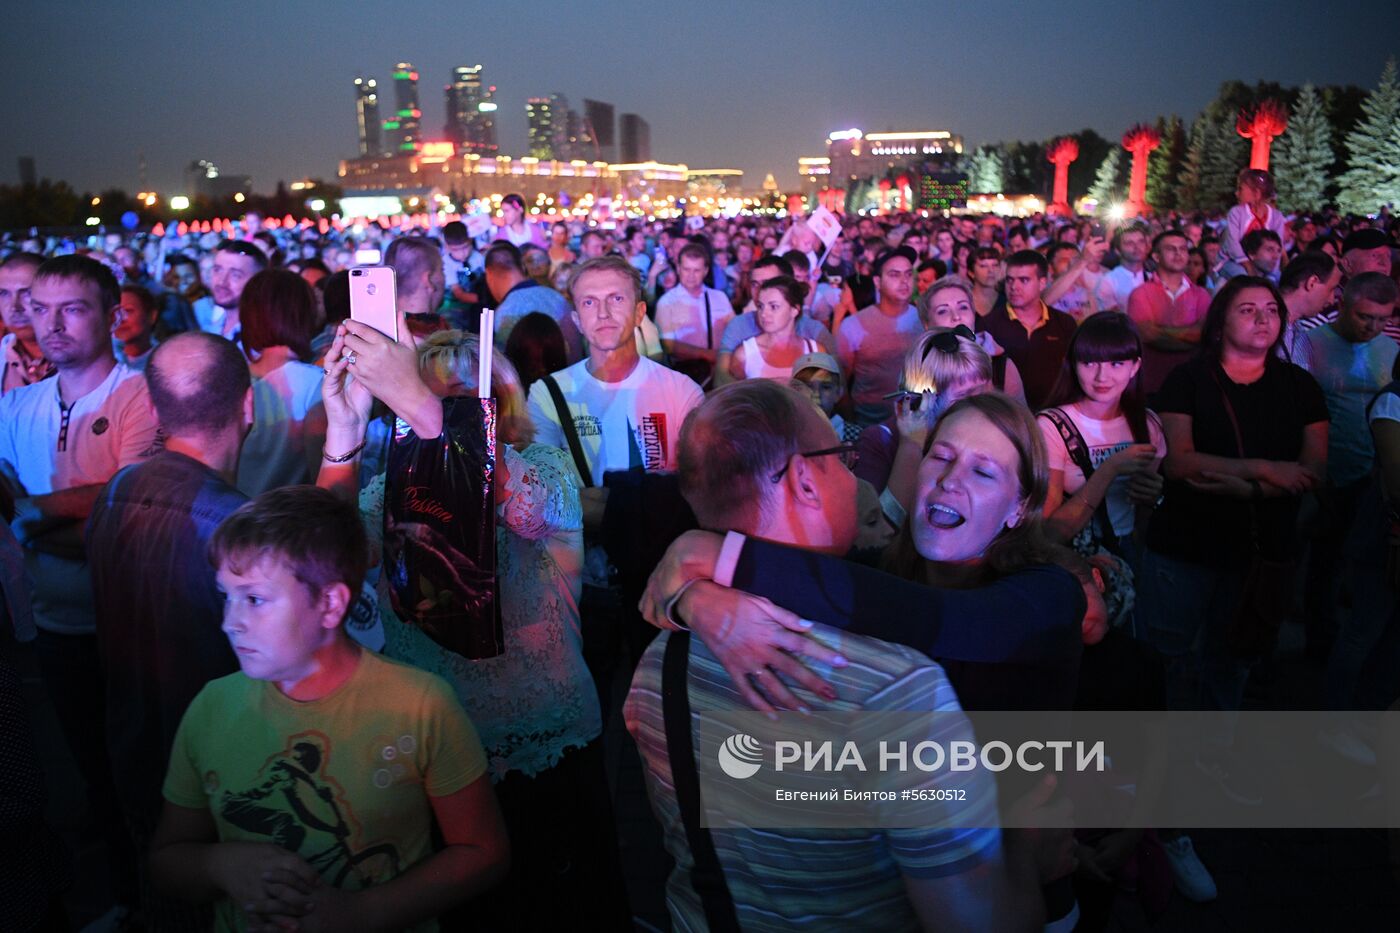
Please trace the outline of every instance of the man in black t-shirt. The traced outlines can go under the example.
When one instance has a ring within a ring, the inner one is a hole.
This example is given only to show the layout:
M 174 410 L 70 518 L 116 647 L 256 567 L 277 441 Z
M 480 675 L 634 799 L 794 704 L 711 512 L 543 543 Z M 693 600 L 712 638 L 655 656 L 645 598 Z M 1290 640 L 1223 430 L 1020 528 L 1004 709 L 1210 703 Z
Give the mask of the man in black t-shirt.
M 1025 250 L 1011 255 L 1006 262 L 1006 305 L 979 319 L 978 328 L 991 334 L 1016 366 L 1023 379 L 1027 403 L 1034 412 L 1045 403 L 1058 377 L 1070 339 L 1076 327 L 1074 319 L 1066 313 L 1049 308 L 1041 298 L 1049 271 L 1046 258 L 1037 251 Z

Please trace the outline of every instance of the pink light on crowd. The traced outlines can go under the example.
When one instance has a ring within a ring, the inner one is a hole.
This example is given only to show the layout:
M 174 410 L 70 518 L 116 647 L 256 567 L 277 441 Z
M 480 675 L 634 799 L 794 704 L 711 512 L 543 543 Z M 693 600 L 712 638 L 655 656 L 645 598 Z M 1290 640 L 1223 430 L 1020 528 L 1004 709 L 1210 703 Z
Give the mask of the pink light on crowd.
M 1126 131 L 1122 139 L 1123 146 L 1132 153 L 1132 161 L 1128 201 L 1125 207 L 1125 216 L 1132 217 L 1145 213 L 1149 206 L 1145 203 L 1145 194 L 1149 153 L 1160 145 L 1160 135 L 1154 127 L 1143 124 L 1138 124 Z
M 1251 141 L 1250 168 L 1268 171 L 1272 140 L 1288 128 L 1288 112 L 1278 100 L 1264 99 L 1254 108 L 1242 108 L 1237 118 L 1236 129 L 1240 136 Z
M 1047 152 L 1047 159 L 1055 165 L 1055 172 L 1052 202 L 1048 209 L 1050 213 L 1068 216 L 1071 212 L 1067 197 L 1068 181 L 1068 172 L 1070 164 L 1078 158 L 1080 153 L 1078 141 L 1071 137 L 1063 137 L 1051 145 Z

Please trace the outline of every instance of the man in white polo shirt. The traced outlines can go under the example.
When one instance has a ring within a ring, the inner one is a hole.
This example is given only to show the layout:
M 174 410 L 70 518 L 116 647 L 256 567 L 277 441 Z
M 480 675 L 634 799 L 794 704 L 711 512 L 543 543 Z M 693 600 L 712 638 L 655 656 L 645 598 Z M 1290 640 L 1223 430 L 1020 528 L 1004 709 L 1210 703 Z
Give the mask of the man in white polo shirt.
M 157 425 L 142 374 L 117 362 L 110 337 L 120 302 L 119 285 L 109 268 L 92 259 L 75 255 L 50 259 L 37 270 L 30 292 L 30 319 L 43 354 L 58 369 L 55 377 L 15 389 L 0 398 L 0 475 L 15 498 L 16 516 L 11 526 L 25 549 L 26 569 L 33 585 L 32 606 L 38 633 L 34 646 L 47 690 L 88 788 L 91 811 L 107 838 L 114 872 L 134 865 L 111 787 L 104 733 L 104 690 L 96 641 L 91 583 L 82 547 L 82 529 L 103 486 L 119 469 L 154 453 L 158 446 Z M 133 903 L 132 878 L 113 878 L 118 903 Z
M 657 305 L 656 322 L 664 346 L 680 370 L 697 379 L 707 379 L 713 370 L 725 327 L 735 313 L 725 292 L 704 285 L 710 270 L 710 260 L 703 246 L 690 243 L 680 251 L 677 268 L 679 283 L 660 298 Z

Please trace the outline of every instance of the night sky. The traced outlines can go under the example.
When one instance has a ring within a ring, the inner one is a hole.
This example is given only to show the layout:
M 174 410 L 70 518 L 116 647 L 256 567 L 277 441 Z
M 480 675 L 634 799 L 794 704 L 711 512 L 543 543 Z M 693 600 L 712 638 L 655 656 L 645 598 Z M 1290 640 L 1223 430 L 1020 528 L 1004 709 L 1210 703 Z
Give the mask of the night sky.
M 1109 136 L 1162 112 L 1194 117 L 1226 79 L 1375 85 L 1387 55 L 1400 53 L 1400 16 L 1393 2 L 1306 3 L 1179 0 L 1173 3 L 846 2 L 814 3 L 707 0 L 698 3 L 412 2 L 377 4 L 249 0 L 201 6 L 163 1 L 50 2 L 8 5 L 0 32 L 0 76 L 6 120 L 0 135 L 0 185 L 18 182 L 17 156 L 33 155 L 40 176 L 67 180 L 79 189 L 139 186 L 138 153 L 144 152 L 151 186 L 175 194 L 191 159 L 209 158 L 227 172 L 252 175 L 258 191 L 270 191 L 278 179 L 334 177 L 338 160 L 356 153 L 353 78 L 359 72 L 379 79 L 384 108 L 394 62 L 407 59 L 418 68 L 426 137 L 439 137 L 444 118 L 443 88 L 454 65 L 480 63 L 497 90 L 499 139 L 504 154 L 524 154 L 526 97 L 561 91 L 577 109 L 584 97 L 607 101 L 650 122 L 654 157 L 698 167 L 741 167 L 754 188 L 770 170 L 783 184 L 795 181 L 797 156 L 823 154 L 825 134 L 834 129 L 949 129 L 972 145 L 1004 139 L 1037 139 L 1090 126 Z

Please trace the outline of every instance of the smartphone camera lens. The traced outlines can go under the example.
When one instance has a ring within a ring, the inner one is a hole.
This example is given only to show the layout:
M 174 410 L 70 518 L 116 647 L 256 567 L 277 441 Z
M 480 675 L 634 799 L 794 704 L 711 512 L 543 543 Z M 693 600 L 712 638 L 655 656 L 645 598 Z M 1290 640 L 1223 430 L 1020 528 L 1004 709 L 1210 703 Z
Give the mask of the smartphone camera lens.
M 356 269 L 351 272 L 352 276 L 360 276 L 363 274 L 362 270 Z

